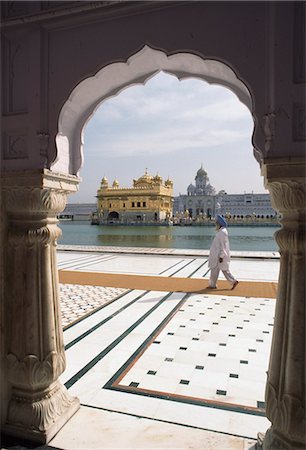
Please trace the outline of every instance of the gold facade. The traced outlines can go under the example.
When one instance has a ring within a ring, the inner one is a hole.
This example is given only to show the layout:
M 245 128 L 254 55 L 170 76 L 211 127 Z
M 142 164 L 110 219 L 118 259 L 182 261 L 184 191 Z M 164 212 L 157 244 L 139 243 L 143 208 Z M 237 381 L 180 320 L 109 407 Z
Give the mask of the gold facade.
M 100 188 L 97 192 L 98 206 L 98 215 L 100 223 L 108 223 L 112 222 L 127 223 L 133 223 L 137 222 L 148 223 L 167 223 L 171 220 L 173 212 L 173 182 L 168 178 L 164 183 L 162 178 L 158 175 L 154 176 L 149 175 L 146 170 L 145 174 L 138 179 L 133 179 L 133 186 L 129 188 L 121 188 L 116 179 L 110 187 L 107 179 L 104 177 L 101 182 Z

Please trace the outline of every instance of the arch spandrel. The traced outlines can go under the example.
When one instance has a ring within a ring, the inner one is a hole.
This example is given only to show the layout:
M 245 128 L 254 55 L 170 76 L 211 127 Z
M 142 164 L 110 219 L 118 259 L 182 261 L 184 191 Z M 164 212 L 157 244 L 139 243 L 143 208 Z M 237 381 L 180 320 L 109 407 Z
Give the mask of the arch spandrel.
M 179 79 L 196 78 L 201 79 L 211 84 L 219 84 L 229 89 L 236 94 L 239 100 L 252 112 L 253 104 L 250 92 L 246 86 L 229 66 L 222 62 L 210 59 L 204 59 L 192 53 L 177 53 L 169 56 L 162 51 L 153 49 L 146 45 L 140 51 L 133 55 L 125 62 L 118 62 L 107 65 L 94 75 L 81 82 L 73 91 L 61 110 L 58 123 L 58 133 L 56 137 L 57 151 L 57 158 L 51 165 L 51 169 L 56 172 L 77 175 L 83 163 L 83 130 L 85 125 L 103 101 L 115 96 L 128 87 L 138 84 L 143 84 L 162 71 Z

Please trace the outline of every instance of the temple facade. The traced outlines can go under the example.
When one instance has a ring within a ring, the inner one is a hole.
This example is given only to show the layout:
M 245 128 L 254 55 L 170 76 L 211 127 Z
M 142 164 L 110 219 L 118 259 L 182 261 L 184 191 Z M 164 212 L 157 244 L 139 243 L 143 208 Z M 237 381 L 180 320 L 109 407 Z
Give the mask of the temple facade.
M 225 216 L 238 217 L 244 218 L 247 217 L 258 217 L 268 218 L 275 217 L 276 213 L 272 206 L 269 194 L 246 193 L 240 194 L 228 194 L 223 190 L 217 193 L 214 188 L 210 183 L 206 172 L 201 164 L 201 168 L 197 172 L 195 178 L 195 184 L 190 184 L 187 189 L 187 194 L 176 196 L 174 200 L 173 212 L 175 217 L 188 215 L 189 218 L 194 219 L 202 217 L 207 218 L 213 217 L 217 214 L 221 214 Z
M 133 179 L 133 187 L 120 187 L 118 180 L 114 180 L 111 186 L 109 184 L 107 178 L 103 177 L 99 190 L 97 192 L 97 206 L 99 223 L 105 224 L 110 223 L 120 223 L 124 224 L 141 223 L 168 223 L 172 217 L 173 209 L 173 183 L 169 178 L 164 182 L 160 175 L 153 176 L 149 175 L 146 169 L 144 175 L 137 179 Z

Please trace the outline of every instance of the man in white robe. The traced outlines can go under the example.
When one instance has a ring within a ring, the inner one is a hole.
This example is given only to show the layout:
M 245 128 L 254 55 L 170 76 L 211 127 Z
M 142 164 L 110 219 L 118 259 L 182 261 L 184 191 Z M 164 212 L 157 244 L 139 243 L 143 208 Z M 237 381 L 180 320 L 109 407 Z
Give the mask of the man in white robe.
M 230 254 L 230 250 L 228 234 L 226 227 L 227 227 L 227 222 L 221 215 L 217 215 L 216 220 L 216 228 L 217 232 L 211 246 L 210 251 L 209 257 L 208 266 L 211 270 L 210 275 L 209 288 L 216 288 L 216 285 L 220 271 L 221 270 L 226 278 L 232 285 L 232 290 L 237 286 L 238 282 L 233 275 L 229 272 Z

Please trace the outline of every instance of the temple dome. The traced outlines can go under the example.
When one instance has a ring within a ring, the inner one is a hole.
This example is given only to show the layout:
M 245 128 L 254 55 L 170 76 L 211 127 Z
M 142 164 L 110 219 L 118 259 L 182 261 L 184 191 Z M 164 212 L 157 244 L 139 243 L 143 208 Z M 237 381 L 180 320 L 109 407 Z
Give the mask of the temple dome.
M 207 175 L 207 172 L 203 169 L 203 165 L 201 163 L 201 168 L 197 171 L 197 175 L 195 176 L 199 177 L 202 177 Z
M 117 179 L 116 178 L 113 182 L 112 187 L 119 187 L 119 183 Z
M 195 192 L 196 187 L 192 184 L 190 184 L 187 189 L 188 192 L 193 193 Z

